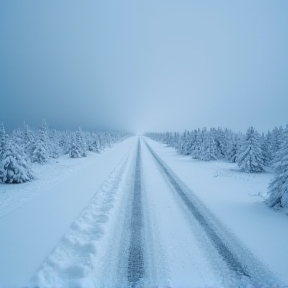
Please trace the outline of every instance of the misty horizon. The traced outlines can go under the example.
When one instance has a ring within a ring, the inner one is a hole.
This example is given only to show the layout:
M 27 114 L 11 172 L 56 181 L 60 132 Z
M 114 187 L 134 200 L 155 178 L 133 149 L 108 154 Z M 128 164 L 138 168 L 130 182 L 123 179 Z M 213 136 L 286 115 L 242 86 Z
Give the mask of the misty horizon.
M 44 118 L 51 128 L 63 130 L 81 128 L 85 130 L 121 130 L 140 134 L 153 131 L 179 131 L 218 127 L 244 132 L 252 125 L 261 133 L 287 124 L 288 90 L 288 41 L 286 36 L 288 31 L 288 1 L 237 1 L 232 3 L 185 1 L 134 2 L 129 0 L 105 3 L 94 1 L 70 2 L 46 1 L 5 1 L 0 1 L 0 102 L 0 122 L 4 122 L 7 131 L 11 131 L 21 126 L 24 121 L 32 127 L 38 127 Z

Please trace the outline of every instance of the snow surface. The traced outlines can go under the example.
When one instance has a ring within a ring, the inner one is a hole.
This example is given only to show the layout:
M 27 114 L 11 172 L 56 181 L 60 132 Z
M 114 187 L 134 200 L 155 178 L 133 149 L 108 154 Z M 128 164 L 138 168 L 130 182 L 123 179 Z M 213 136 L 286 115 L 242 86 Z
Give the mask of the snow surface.
M 111 261 L 112 256 L 111 251 L 116 250 L 117 244 L 121 241 L 115 241 L 118 237 L 113 232 L 122 231 L 119 228 L 119 216 L 122 197 L 127 189 L 127 179 L 131 173 L 131 162 L 133 159 L 133 153 L 129 153 L 124 157 L 101 187 L 99 191 L 95 194 L 87 206 L 75 220 L 64 235 L 59 243 L 39 268 L 32 280 L 33 286 L 57 288 L 60 287 L 100 287 L 99 283 L 109 280 L 116 281 L 119 271 L 115 272 L 117 269 L 110 269 L 116 261 Z M 91 286 L 96 280 L 98 284 L 96 286 Z M 108 240 L 112 233 L 113 239 Z M 115 255 L 116 260 L 119 255 Z
M 69 287 L 96 288 L 128 287 L 127 278 L 127 265 L 131 228 L 136 157 L 138 137 L 133 137 L 118 144 L 104 153 L 83 159 L 70 159 L 63 157 L 53 163 L 37 167 L 37 180 L 28 184 L 14 185 L 0 185 L 0 197 L 4 212 L 0 217 L 0 287 L 28 287 L 59 288 Z M 203 162 L 192 159 L 188 156 L 180 156 L 172 149 L 151 140 L 145 139 L 156 153 L 178 177 L 206 206 L 250 251 L 279 278 L 288 285 L 288 267 L 287 263 L 288 247 L 288 217 L 268 208 L 259 195 L 265 195 L 268 184 L 273 177 L 272 173 L 250 174 L 240 172 L 236 164 L 221 162 Z M 228 285 L 229 271 L 198 224 L 181 202 L 175 192 L 158 167 L 156 162 L 141 139 L 141 185 L 143 225 L 143 245 L 146 281 L 144 287 L 237 287 Z
M 22 287 L 30 283 L 30 279 L 45 258 L 59 241 L 74 220 L 81 212 L 121 160 L 128 152 L 135 143 L 135 139 L 131 138 L 120 143 L 100 154 L 94 154 L 87 158 L 77 159 L 71 159 L 66 156 L 61 157 L 47 165 L 34 165 L 33 169 L 37 172 L 37 180 L 29 183 L 10 185 L 0 184 L 1 205 L 0 228 L 1 233 L 0 246 L 0 287 Z
M 148 237 L 152 237 L 153 240 L 150 244 L 153 257 L 151 260 L 153 269 L 149 270 L 151 283 L 157 283 L 162 287 L 192 287 L 206 287 L 214 285 L 218 288 L 220 283 L 215 281 L 216 277 L 203 250 L 194 248 L 199 246 L 196 235 L 190 225 L 183 216 L 183 212 L 176 199 L 170 191 L 171 189 L 159 171 L 151 154 L 146 148 L 143 152 L 143 176 L 145 179 L 146 205 L 149 206 L 147 217 L 152 226 Z
M 249 174 L 240 171 L 236 164 L 219 161 L 214 161 L 208 162 L 195 160 L 188 156 L 179 155 L 174 149 L 160 143 L 147 139 L 146 140 L 160 157 L 171 169 L 199 198 L 214 214 L 218 218 L 236 235 L 246 247 L 276 275 L 284 281 L 288 285 L 288 245 L 288 217 L 269 208 L 263 202 L 263 198 L 266 194 L 268 185 L 274 176 L 272 173 Z

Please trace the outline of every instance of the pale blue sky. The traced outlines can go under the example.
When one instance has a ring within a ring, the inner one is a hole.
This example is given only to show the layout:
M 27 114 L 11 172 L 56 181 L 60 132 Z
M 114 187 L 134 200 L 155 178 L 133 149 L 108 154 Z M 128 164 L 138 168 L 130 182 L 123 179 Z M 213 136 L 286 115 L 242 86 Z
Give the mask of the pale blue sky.
M 17 128 L 25 120 L 32 126 L 37 126 L 44 117 L 51 127 L 63 129 L 81 126 L 85 129 L 101 128 L 124 129 L 139 132 L 161 130 L 179 130 L 218 126 L 244 131 L 248 126 L 253 125 L 259 130 L 265 131 L 277 125 L 285 125 L 288 121 L 288 0 L 282 0 L 174 0 L 133 1 L 127 0 L 77 0 L 0 0 L 0 119 L 8 129 Z

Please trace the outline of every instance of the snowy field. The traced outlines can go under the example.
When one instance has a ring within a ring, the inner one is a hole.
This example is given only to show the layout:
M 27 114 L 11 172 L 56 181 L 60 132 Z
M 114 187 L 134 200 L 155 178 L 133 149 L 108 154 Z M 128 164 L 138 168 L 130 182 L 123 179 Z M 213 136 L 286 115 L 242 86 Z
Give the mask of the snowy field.
M 268 184 L 273 177 L 273 173 L 248 173 L 240 172 L 236 164 L 219 161 L 215 161 L 207 162 L 194 160 L 187 156 L 178 155 L 175 149 L 167 147 L 163 144 L 148 140 L 147 141 L 155 151 L 163 160 L 178 176 L 199 198 L 241 241 L 248 249 L 272 271 L 277 275 L 282 278 L 288 288 L 288 231 L 287 227 L 288 223 L 288 216 L 282 213 L 274 211 L 266 206 L 263 202 L 263 198 L 266 194 Z
M 1 205 L 0 230 L 2 236 L 0 242 L 0 287 L 22 287 L 30 282 L 31 277 L 43 260 L 51 251 L 74 220 L 81 212 L 118 164 L 131 148 L 135 142 L 132 138 L 114 146 L 99 154 L 91 154 L 86 158 L 72 159 L 67 156 L 63 156 L 47 165 L 32 166 L 37 174 L 37 179 L 30 183 L 10 185 L 0 184 L 0 201 Z
M 0 184 L 0 287 L 80 287 L 159 287 L 215 287 L 270 287 L 281 288 L 288 287 L 288 216 L 269 209 L 263 202 L 268 184 L 273 177 L 272 173 L 249 174 L 238 171 L 236 164 L 221 162 L 203 162 L 179 155 L 172 148 L 145 138 L 134 137 L 120 143 L 100 154 L 91 154 L 88 158 L 72 159 L 64 156 L 46 165 L 33 166 L 38 178 L 30 183 L 15 185 Z M 206 221 L 199 221 L 188 205 L 190 199 Z M 156 157 L 165 165 L 161 168 Z M 231 253 L 226 257 L 224 251 Z M 208 222 L 210 228 L 204 228 Z M 183 190 L 188 195 L 186 200 Z

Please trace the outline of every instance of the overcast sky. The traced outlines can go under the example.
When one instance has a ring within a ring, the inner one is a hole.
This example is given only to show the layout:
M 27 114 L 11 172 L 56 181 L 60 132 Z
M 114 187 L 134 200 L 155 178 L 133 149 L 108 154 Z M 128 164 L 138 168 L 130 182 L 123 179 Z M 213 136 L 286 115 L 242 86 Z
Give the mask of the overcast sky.
M 123 129 L 137 132 L 192 129 L 205 126 L 210 127 L 220 126 L 242 131 L 251 125 L 262 131 L 288 123 L 288 0 L 282 0 L 127 0 L 45 0 L 0 0 L 0 118 L 8 130 L 21 126 L 24 120 L 31 126 L 36 126 L 45 118 L 50 127 L 62 129 L 80 127 L 84 129 Z

